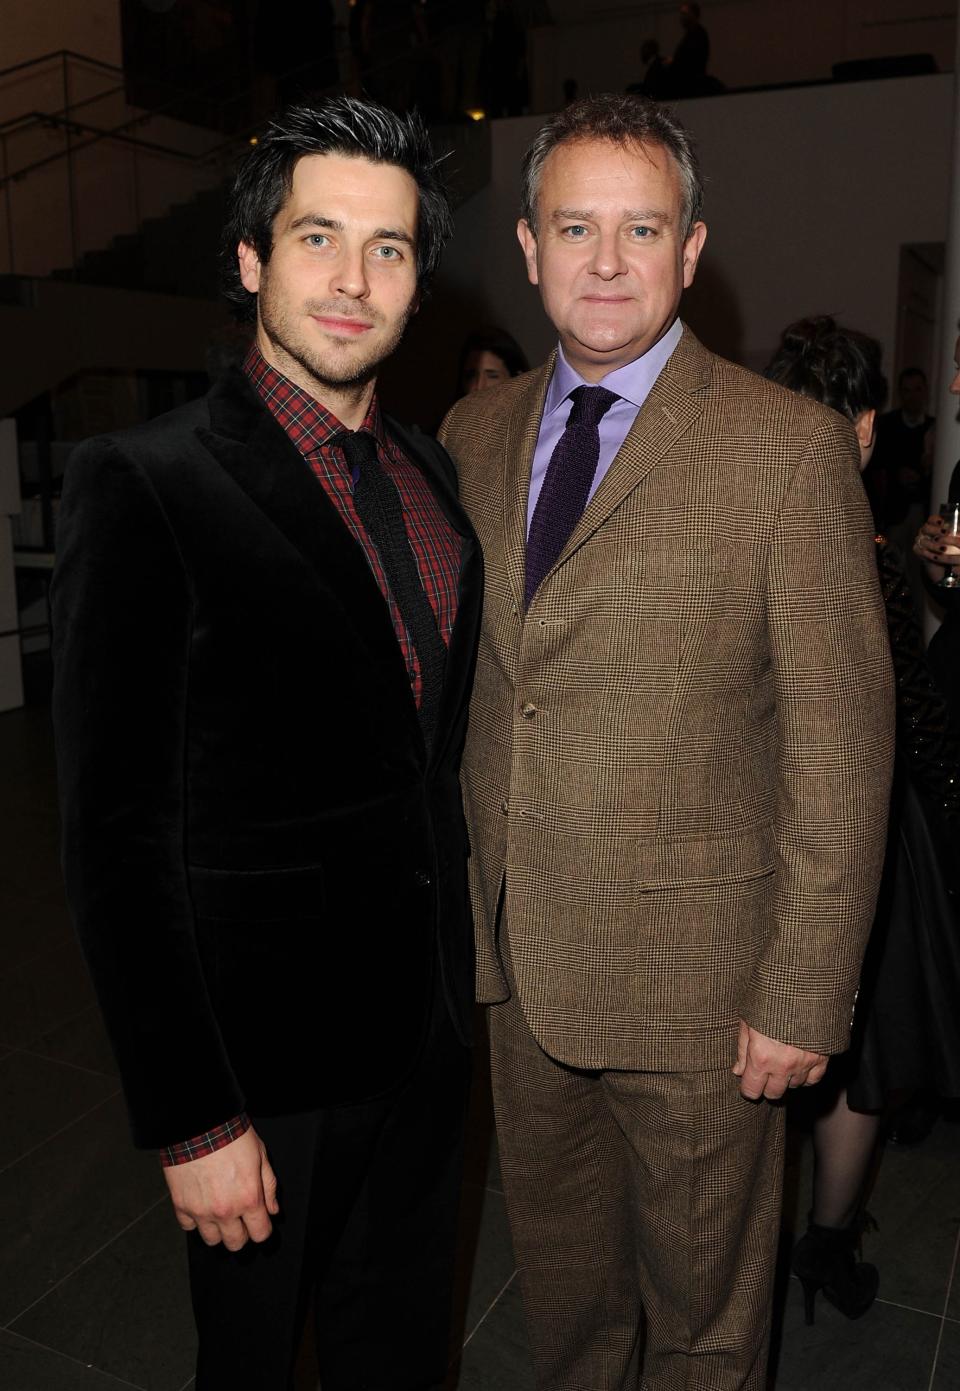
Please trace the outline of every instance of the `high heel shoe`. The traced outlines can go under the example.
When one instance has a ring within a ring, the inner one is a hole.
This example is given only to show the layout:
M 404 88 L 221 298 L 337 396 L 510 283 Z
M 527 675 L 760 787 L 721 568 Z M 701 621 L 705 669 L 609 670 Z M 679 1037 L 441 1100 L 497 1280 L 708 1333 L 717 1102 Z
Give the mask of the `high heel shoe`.
M 878 1291 L 879 1275 L 876 1265 L 856 1260 L 855 1252 L 859 1239 L 859 1229 L 856 1224 L 845 1228 L 832 1228 L 819 1226 L 811 1222 L 805 1235 L 797 1244 L 792 1255 L 792 1268 L 802 1284 L 806 1326 L 814 1324 L 814 1306 L 817 1292 L 822 1289 L 825 1297 L 848 1319 L 860 1318 L 872 1305 Z

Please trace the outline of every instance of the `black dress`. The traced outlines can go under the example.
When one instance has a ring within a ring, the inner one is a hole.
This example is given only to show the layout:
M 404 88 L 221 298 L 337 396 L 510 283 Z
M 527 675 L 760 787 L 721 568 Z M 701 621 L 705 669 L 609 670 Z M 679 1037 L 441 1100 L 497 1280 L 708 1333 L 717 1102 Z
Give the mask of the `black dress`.
M 927 589 L 934 602 L 943 612 L 943 619 L 928 648 L 928 660 L 931 674 L 947 701 L 955 730 L 960 730 L 960 589 L 941 589 L 927 581 Z M 948 493 L 949 501 L 960 500 L 960 462 L 952 472 Z
M 897 705 L 896 764 L 886 857 L 875 920 L 863 968 L 850 1053 L 845 1060 L 848 1100 L 853 1109 L 878 1112 L 892 1092 L 925 1088 L 943 1097 L 960 1097 L 960 799 L 960 749 L 952 732 L 946 702 L 931 677 L 909 587 L 897 552 L 880 539 L 876 550 L 896 676 Z

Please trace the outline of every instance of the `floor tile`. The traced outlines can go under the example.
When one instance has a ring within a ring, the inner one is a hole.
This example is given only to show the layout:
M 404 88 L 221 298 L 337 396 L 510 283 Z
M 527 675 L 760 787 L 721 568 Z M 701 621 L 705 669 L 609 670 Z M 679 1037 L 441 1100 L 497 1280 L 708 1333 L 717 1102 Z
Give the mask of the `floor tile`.
M 503 1197 L 496 1192 L 467 1185 L 463 1193 L 458 1265 L 454 1304 L 454 1337 L 457 1344 L 467 1337 L 510 1279 L 516 1265 Z
M 5 1330 L 0 1330 L 0 1385 L 8 1391 L 128 1391 L 130 1384 L 77 1363 L 57 1353 L 36 1345 Z
M 189 1298 L 184 1240 L 169 1205 L 164 1200 L 11 1325 L 11 1330 L 149 1391 L 180 1391 L 194 1370 L 195 1336 Z
M 73 939 L 73 932 L 62 887 L 57 885 L 40 894 L 26 896 L 11 890 L 0 894 L 3 910 L 0 920 L 0 972 L 4 973 L 59 944 Z
M 457 1391 L 534 1391 L 533 1368 L 525 1329 L 519 1289 L 515 1279 L 463 1349 Z
M 7 1325 L 152 1206 L 165 1190 L 155 1155 L 132 1150 L 124 1108 L 119 1098 L 112 1098 L 0 1175 L 0 1327 Z
M 118 1071 L 98 1006 L 94 1005 L 42 1035 L 30 1045 L 30 1051 L 44 1057 L 66 1063 L 114 1078 L 118 1076 Z
M 956 1391 L 960 1386 L 960 1323 L 946 1321 L 943 1327 L 932 1384 L 930 1391 Z
M 941 1315 L 943 1311 L 960 1223 L 960 1168 L 956 1155 L 934 1150 L 927 1153 L 886 1148 L 876 1186 L 868 1205 L 880 1230 L 864 1234 L 863 1255 L 880 1269 L 880 1294 L 884 1300 Z
M 0 1041 L 9 1045 L 25 1046 L 85 1010 L 94 1002 L 92 987 L 77 943 L 71 940 L 52 948 L 0 975 Z
M 105 1099 L 118 1089 L 115 1079 L 21 1052 L 15 1052 L 0 1060 L 0 1114 L 5 1118 L 0 1133 L 0 1171 Z
M 802 1292 L 795 1279 L 787 1293 L 778 1359 L 771 1391 L 927 1391 L 940 1325 L 937 1318 L 878 1302 L 859 1320 L 849 1321 L 819 1296 L 817 1301 L 814 1327 L 804 1326 Z

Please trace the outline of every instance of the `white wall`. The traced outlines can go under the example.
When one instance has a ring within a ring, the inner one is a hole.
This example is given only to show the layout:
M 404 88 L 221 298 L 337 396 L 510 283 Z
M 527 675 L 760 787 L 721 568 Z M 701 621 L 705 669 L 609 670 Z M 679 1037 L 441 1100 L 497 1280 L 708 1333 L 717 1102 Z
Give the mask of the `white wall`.
M 946 231 L 953 79 L 948 75 L 747 94 L 683 103 L 682 118 L 696 136 L 708 181 L 706 215 L 709 234 L 698 280 L 682 310 L 710 347 L 756 368 L 768 359 L 782 328 L 794 318 L 825 311 L 880 338 L 889 365 L 895 350 L 899 253 L 902 244 L 943 242 Z M 539 117 L 493 122 L 493 175 L 490 189 L 459 211 L 457 236 L 445 260 L 443 285 L 480 319 L 500 323 L 516 336 L 534 361 L 542 360 L 554 341 L 534 288 L 527 284 L 515 236 L 520 156 L 539 124 Z M 445 345 L 455 353 L 458 340 L 452 336 Z M 461 332 L 473 325 L 461 318 Z

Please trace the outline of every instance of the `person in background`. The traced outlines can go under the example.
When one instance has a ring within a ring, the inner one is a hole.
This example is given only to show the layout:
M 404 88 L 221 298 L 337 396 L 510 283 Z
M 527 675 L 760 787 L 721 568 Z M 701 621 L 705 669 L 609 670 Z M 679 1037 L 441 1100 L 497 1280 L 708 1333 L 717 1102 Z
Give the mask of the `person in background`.
M 641 44 L 640 57 L 645 69 L 641 81 L 628 87 L 627 91 L 632 94 L 639 94 L 655 99 L 662 99 L 670 94 L 670 78 L 669 65 L 662 59 L 658 41 L 654 38 L 648 38 Z
M 896 677 L 896 764 L 884 873 L 862 974 L 849 1051 L 832 1060 L 824 1083 L 813 1097 L 815 1168 L 810 1225 L 793 1252 L 793 1269 L 803 1283 L 807 1323 L 811 1323 L 818 1289 L 848 1318 L 858 1318 L 871 1306 L 879 1286 L 876 1266 L 857 1260 L 866 1183 L 877 1147 L 885 1106 L 929 1087 L 944 1097 L 960 1097 L 960 928 L 953 895 L 960 884 L 955 868 L 960 846 L 960 749 L 951 731 L 946 705 L 926 666 L 923 641 L 901 557 L 882 535 L 876 537 L 876 556 Z M 886 393 L 878 342 L 823 315 L 789 325 L 765 373 L 771 380 L 831 407 L 851 421 L 858 437 L 861 471 L 868 465 L 875 442 L 877 417 Z
M 944 563 L 945 521 L 936 513 L 926 519 L 917 534 L 914 543 L 914 553 L 924 564 L 928 592 L 943 612 L 943 619 L 928 647 L 928 658 L 932 674 L 948 703 L 955 728 L 960 731 L 960 588 L 946 589 L 937 586 L 948 572 Z M 954 467 L 947 490 L 947 497 L 935 501 L 960 502 L 960 461 Z M 950 394 L 960 397 L 960 336 L 954 347 L 954 374 L 949 387 Z
M 908 367 L 901 372 L 898 381 L 899 407 L 878 416 L 876 448 L 864 479 L 879 527 L 889 535 L 905 529 L 904 544 L 908 545 L 923 517 L 930 509 L 929 491 L 933 452 L 935 418 L 927 413 L 928 387 L 926 375 L 920 367 Z
M 672 98 L 681 98 L 702 95 L 706 88 L 710 46 L 709 36 L 700 19 L 700 5 L 692 2 L 680 5 L 679 16 L 683 35 L 676 48 L 669 65 L 667 95 Z
M 458 374 L 459 395 L 463 396 L 507 380 L 529 370 L 529 364 L 520 346 L 507 331 L 495 326 L 478 328 L 466 338 L 461 349 Z

